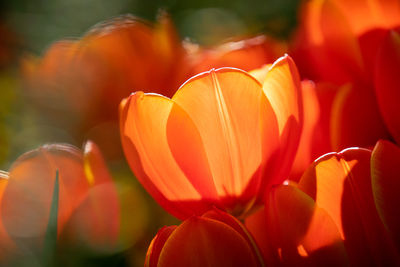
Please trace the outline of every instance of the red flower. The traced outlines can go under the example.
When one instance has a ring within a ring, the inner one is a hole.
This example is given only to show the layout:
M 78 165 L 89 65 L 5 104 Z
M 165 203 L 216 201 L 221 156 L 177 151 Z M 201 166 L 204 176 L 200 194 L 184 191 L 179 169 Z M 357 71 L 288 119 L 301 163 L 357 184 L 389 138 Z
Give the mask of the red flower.
M 139 180 L 150 194 L 171 214 L 183 219 L 204 213 L 213 205 L 238 216 L 244 215 L 254 207 L 262 203 L 265 192 L 274 184 L 282 183 L 287 177 L 297 149 L 302 123 L 302 114 L 300 84 L 296 68 L 290 57 L 285 56 L 274 63 L 268 71 L 263 86 L 246 72 L 235 69 L 224 68 L 203 73 L 188 80 L 171 99 L 152 94 L 135 93 L 121 103 L 121 139 L 128 162 Z
M 75 241 L 82 245 L 88 246 L 95 249 L 112 247 L 117 241 L 119 230 L 119 204 L 115 188 L 98 148 L 94 143 L 87 142 L 84 153 L 78 149 L 72 146 L 61 144 L 46 145 L 24 154 L 13 163 L 9 173 L 4 174 L 8 179 L 3 192 L 1 202 L 1 219 L 6 233 L 14 240 L 42 240 L 49 224 L 50 208 L 53 201 L 55 180 L 58 172 L 58 178 L 57 229 L 59 237 Z M 75 236 L 64 236 L 67 232 Z
M 391 135 L 395 140 L 399 140 L 399 120 L 400 116 L 393 99 L 398 99 L 397 80 L 395 70 L 400 64 L 398 53 L 400 45 L 395 41 L 398 35 L 395 30 L 388 30 L 400 26 L 400 5 L 398 1 L 371 1 L 367 3 L 360 1 L 326 0 L 314 0 L 304 4 L 301 15 L 301 22 L 292 47 L 293 55 L 303 77 L 311 79 L 317 82 L 332 83 L 337 87 L 337 92 L 333 98 L 330 117 L 323 118 L 330 121 L 330 131 L 332 150 L 338 150 L 353 146 L 372 147 L 378 139 L 388 139 Z
M 221 211 L 214 209 L 199 217 L 195 216 L 184 221 L 181 225 L 165 227 L 160 230 L 151 243 L 147 253 L 145 267 L 166 266 L 189 266 L 194 267 L 199 266 L 217 266 L 221 267 L 228 266 L 264 266 L 258 250 L 252 238 L 242 224 L 235 218 Z
M 130 16 L 120 17 L 97 26 L 80 39 L 75 41 L 63 41 L 53 44 L 41 60 L 25 59 L 23 63 L 23 71 L 25 83 L 25 91 L 32 101 L 39 108 L 50 123 L 66 131 L 80 142 L 88 137 L 99 143 L 108 156 L 119 151 L 115 145 L 118 141 L 118 106 L 121 100 L 133 91 L 143 90 L 147 92 L 158 92 L 171 97 L 178 87 L 188 76 L 189 67 L 185 67 L 186 53 L 177 35 L 170 19 L 164 13 L 159 19 L 158 23 L 154 25 Z M 115 142 L 109 142 L 112 137 Z
M 347 149 L 339 153 L 330 153 L 321 157 L 312 164 L 301 178 L 298 185 L 282 186 L 278 187 L 272 191 L 266 203 L 265 209 L 247 220 L 247 225 L 259 244 L 267 262 L 281 262 L 293 264 L 314 264 L 318 266 L 333 261 L 340 265 L 364 266 L 369 265 L 379 266 L 398 265 L 400 261 L 399 222 L 397 208 L 399 201 L 398 190 L 400 170 L 400 149 L 387 141 L 379 141 L 372 154 L 370 150 L 355 148 Z

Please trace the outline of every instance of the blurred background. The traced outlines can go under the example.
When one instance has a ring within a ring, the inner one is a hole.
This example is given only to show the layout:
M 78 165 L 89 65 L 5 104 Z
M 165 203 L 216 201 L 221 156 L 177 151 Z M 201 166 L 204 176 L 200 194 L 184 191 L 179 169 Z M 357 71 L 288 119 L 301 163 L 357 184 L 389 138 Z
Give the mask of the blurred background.
M 283 40 L 288 37 L 296 24 L 296 15 L 299 0 L 205 0 L 201 1 L 187 0 L 152 0 L 148 1 L 134 0 L 65 0 L 16 0 L 0 2 L 0 170 L 8 170 L 13 162 L 23 153 L 46 143 L 65 142 L 82 148 L 82 140 L 73 136 L 62 128 L 48 122 L 42 112 L 24 94 L 21 72 L 21 60 L 28 56 L 42 57 L 51 44 L 59 40 L 82 37 L 93 26 L 103 21 L 124 14 L 131 14 L 154 23 L 161 9 L 169 13 L 181 38 L 208 48 L 230 40 L 236 40 L 244 36 L 253 36 L 263 33 Z M 166 214 L 142 188 L 136 180 L 122 157 L 111 157 L 107 159 L 107 164 L 122 194 L 135 195 L 131 201 L 132 207 L 125 208 L 129 218 L 124 227 L 130 229 L 125 233 L 134 236 L 125 248 L 107 255 L 72 258 L 65 254 L 64 266 L 143 266 L 144 257 L 149 243 L 159 228 L 165 225 L 178 224 L 177 220 Z M 121 144 L 115 144 L 118 148 Z
M 20 154 L 45 142 L 74 142 L 60 129 L 54 129 L 36 122 L 35 112 L 22 98 L 18 89 L 20 85 L 19 74 L 21 57 L 30 54 L 37 56 L 42 56 L 48 47 L 55 41 L 71 38 L 78 38 L 85 34 L 91 27 L 105 20 L 124 14 L 130 14 L 154 22 L 160 10 L 165 10 L 170 13 L 181 37 L 204 46 L 210 46 L 242 36 L 246 36 L 265 33 L 274 37 L 284 39 L 289 35 L 296 23 L 296 12 L 299 4 L 299 0 L 251 0 L 247 1 L 233 0 L 205 0 L 201 1 L 179 0 L 154 0 L 150 1 L 130 0 L 118 0 L 114 1 L 100 0 L 71 0 L 67 1 L 57 0 L 17 0 L 15 1 L 2 1 L 0 5 L 0 67 L 1 71 L 0 88 L 0 98 L 2 102 L 0 109 L 0 169 L 7 169 L 10 163 Z

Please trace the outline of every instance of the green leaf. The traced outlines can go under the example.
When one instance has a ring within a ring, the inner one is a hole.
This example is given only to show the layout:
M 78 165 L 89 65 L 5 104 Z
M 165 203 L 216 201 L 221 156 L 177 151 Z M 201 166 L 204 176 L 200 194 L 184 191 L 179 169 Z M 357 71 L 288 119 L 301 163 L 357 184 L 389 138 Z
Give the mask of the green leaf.
M 58 214 L 59 192 L 59 173 L 56 169 L 56 174 L 53 193 L 53 196 L 51 204 L 48 224 L 45 236 L 43 250 L 43 260 L 44 266 L 54 266 L 54 258 L 57 245 L 57 232 Z

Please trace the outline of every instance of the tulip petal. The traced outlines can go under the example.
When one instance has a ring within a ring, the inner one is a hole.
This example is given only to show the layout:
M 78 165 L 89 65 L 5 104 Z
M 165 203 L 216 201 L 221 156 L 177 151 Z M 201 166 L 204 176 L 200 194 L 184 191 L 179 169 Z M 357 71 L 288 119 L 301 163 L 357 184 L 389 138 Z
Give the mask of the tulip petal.
M 119 203 L 115 185 L 111 182 L 104 182 L 90 188 L 81 204 L 75 209 L 66 226 L 63 234 L 63 238 L 76 247 L 87 249 L 97 252 L 112 252 L 117 248 L 120 231 L 120 214 Z
M 230 226 L 216 220 L 200 217 L 192 217 L 184 222 L 174 230 L 166 242 L 160 254 L 158 265 L 159 267 L 168 266 L 190 266 L 194 267 L 199 266 L 218 266 L 222 267 L 227 266 L 262 266 L 258 262 L 250 246 L 245 239 Z
M 242 40 L 235 42 L 229 42 L 208 50 L 200 51 L 197 56 L 194 68 L 194 72 L 203 72 L 212 68 L 233 67 L 248 71 L 258 68 L 268 63 L 273 62 L 286 51 L 285 43 L 263 36 L 257 36 L 252 38 Z
M 340 235 L 334 223 L 326 213 L 315 205 L 313 199 L 294 186 L 286 186 L 282 185 L 273 189 L 270 194 L 266 209 L 267 215 L 267 220 L 270 225 L 271 237 L 277 247 L 284 248 L 296 247 L 306 239 L 310 244 L 310 248 L 316 249 L 330 244 L 340 240 Z M 319 229 L 325 235 L 311 235 L 309 231 L 318 231 L 318 227 L 314 227 L 313 224 L 317 224 L 325 229 Z M 309 240 L 306 238 L 314 238 L 314 240 Z M 320 222 L 326 222 L 325 226 Z M 326 241 L 321 239 L 326 237 Z
M 265 207 L 262 207 L 257 211 L 250 215 L 246 218 L 245 223 L 246 227 L 253 237 L 262 255 L 264 262 L 267 266 L 277 266 L 280 264 L 280 260 L 278 252 L 272 244 L 269 235 L 267 223 Z
M 299 188 L 309 195 L 315 200 L 317 205 L 325 210 L 336 224 L 345 243 L 351 263 L 358 266 L 372 263 L 381 264 L 394 260 L 393 247 L 388 239 L 385 231 L 376 211 L 372 193 L 370 170 L 370 158 L 371 152 L 365 149 L 351 148 L 338 153 L 333 153 L 327 154 L 317 160 L 310 167 L 304 174 L 299 183 Z
M 398 209 L 398 203 L 400 203 L 400 196 L 398 191 L 400 187 L 400 148 L 387 141 L 379 141 L 372 152 L 371 163 L 372 187 L 375 203 L 377 207 L 378 213 L 386 228 L 394 239 L 399 249 L 400 247 L 400 219 Z
M 267 74 L 263 84 L 263 91 L 270 103 L 276 115 L 278 123 L 280 139 L 280 152 L 277 156 L 276 162 L 279 162 L 279 167 L 272 171 L 274 178 L 271 184 L 278 184 L 287 178 L 294 160 L 300 139 L 303 122 L 303 113 L 301 87 L 299 76 L 297 69 L 292 59 L 287 54 L 285 56 L 277 60 L 271 67 Z
M 253 238 L 250 233 L 243 224 L 239 222 L 239 220 L 232 216 L 215 208 L 214 209 L 209 211 L 202 215 L 202 217 L 216 220 L 224 223 L 230 226 L 237 231 L 237 233 L 241 234 L 251 246 L 253 252 L 257 257 L 259 261 L 259 262 L 263 262 L 262 256 Z
M 300 144 L 297 150 L 296 157 L 294 161 L 290 175 L 292 180 L 298 180 L 302 174 L 309 165 L 314 159 L 312 154 L 313 144 L 316 143 L 315 137 L 315 133 L 317 129 L 320 118 L 320 107 L 317 96 L 316 88 L 314 83 L 310 81 L 302 81 L 302 94 L 303 98 L 304 118 L 304 123 L 301 135 Z
M 161 251 L 165 243 L 169 237 L 177 227 L 178 226 L 165 226 L 158 231 L 157 235 L 153 238 L 146 254 L 145 265 L 145 267 L 157 267 L 158 262 Z
M 388 129 L 396 142 L 400 144 L 400 113 L 398 107 L 398 101 L 400 98 L 400 83 L 398 75 L 398 71 L 400 67 L 400 31 L 390 31 L 384 40 L 377 57 L 375 72 L 375 89 L 380 111 Z
M 390 28 L 396 26 L 400 23 L 400 5 L 399 1 L 395 0 L 371 0 L 367 1 L 359 0 L 353 1 L 339 0 L 335 0 L 334 2 L 345 16 L 350 23 L 352 31 L 356 34 L 361 34 L 371 29 L 376 28 Z
M 283 263 L 295 266 L 321 266 L 327 262 L 334 263 L 339 266 L 343 266 L 347 265 L 347 257 L 341 237 L 335 223 L 325 211 L 317 206 L 311 198 L 300 190 L 293 186 L 279 186 L 271 190 L 266 209 L 262 209 L 255 214 L 246 218 L 246 226 L 253 235 L 258 243 L 263 254 L 264 260 L 267 265 L 275 266 Z
M 334 150 L 339 150 L 354 146 L 367 147 L 371 147 L 375 145 L 376 140 L 389 138 L 378 109 L 375 96 L 372 88 L 368 87 L 343 86 L 337 93 L 333 102 L 330 122 L 331 136 L 331 143 Z
M 17 159 L 11 168 L 7 187 L 5 189 L 1 206 L 4 226 L 9 234 L 14 237 L 39 237 L 43 235 L 46 229 L 49 216 L 50 206 L 56 173 L 58 170 L 59 176 L 59 187 L 58 232 L 60 232 L 73 211 L 82 200 L 88 189 L 89 185 L 84 175 L 83 166 L 83 160 L 80 151 L 74 147 L 61 144 L 54 144 L 40 147 L 39 149 L 28 152 Z
M 173 99 L 190 117 L 198 130 L 206 153 L 217 193 L 220 198 L 234 198 L 233 204 L 237 206 L 242 201 L 247 204 L 259 189 L 260 177 L 252 178 L 259 170 L 260 164 L 270 158 L 277 145 L 277 134 L 276 119 L 271 107 L 263 94 L 261 86 L 253 77 L 240 70 L 228 68 L 224 68 L 200 74 L 190 79 L 178 90 Z M 243 200 L 243 194 L 249 186 L 251 193 Z M 270 146 L 268 150 L 262 151 L 267 144 Z M 247 208 L 243 207 L 239 210 Z
M 297 38 L 294 46 L 295 58 L 299 65 L 302 72 L 307 75 L 306 78 L 333 82 L 339 84 L 362 77 L 363 71 L 363 64 L 361 55 L 357 40 L 341 10 L 339 10 L 333 1 L 327 0 L 315 0 L 306 2 L 303 7 L 300 28 L 297 34 Z
M 262 84 L 264 83 L 265 79 L 267 76 L 267 74 L 272 66 L 272 64 L 267 64 L 258 69 L 254 69 L 248 72 L 248 73 L 256 79 Z
M 86 177 L 90 185 L 97 185 L 103 183 L 112 182 L 111 176 L 107 168 L 103 157 L 97 145 L 91 141 L 87 141 L 84 147 L 84 169 Z
M 168 211 L 179 218 L 186 218 L 194 214 L 202 213 L 207 210 L 207 205 L 199 201 L 202 197 L 195 186 L 186 176 L 184 172 L 193 170 L 206 171 L 207 167 L 202 168 L 188 165 L 182 170 L 176 161 L 169 147 L 167 136 L 167 125 L 176 118 L 182 122 L 189 117 L 184 115 L 178 107 L 174 108 L 174 102 L 167 98 L 157 95 L 145 95 L 141 91 L 132 95 L 126 100 L 121 103 L 121 137 L 124 150 L 130 165 L 139 180 L 149 193 Z M 199 186 L 200 190 L 205 188 L 210 193 L 213 190 L 208 190 L 214 183 L 207 181 L 207 176 L 203 176 L 203 182 L 205 186 Z M 190 126 L 191 122 L 188 118 L 181 127 L 186 126 L 184 133 L 193 133 L 194 128 Z M 201 149 L 198 154 L 192 154 L 193 164 L 197 164 L 196 159 L 197 155 L 201 155 Z M 193 142 L 197 145 L 196 134 L 192 139 L 186 140 L 188 143 Z M 170 117 L 173 108 L 176 116 Z M 212 196 L 206 194 L 205 197 L 212 198 Z M 196 180 L 194 176 L 194 181 L 201 182 Z

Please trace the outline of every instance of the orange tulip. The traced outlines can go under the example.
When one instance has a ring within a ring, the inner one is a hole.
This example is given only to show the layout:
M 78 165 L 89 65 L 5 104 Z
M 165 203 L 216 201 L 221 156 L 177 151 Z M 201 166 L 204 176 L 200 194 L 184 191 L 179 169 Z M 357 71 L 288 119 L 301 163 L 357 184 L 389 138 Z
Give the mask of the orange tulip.
M 272 185 L 282 183 L 287 177 L 296 152 L 302 125 L 302 114 L 300 84 L 295 64 L 289 56 L 284 56 L 276 61 L 269 69 L 262 85 L 247 73 L 237 69 L 223 68 L 199 74 L 185 82 L 171 99 L 159 95 L 136 92 L 121 103 L 120 116 L 121 138 L 126 157 L 137 178 L 156 201 L 172 214 L 182 219 L 202 214 L 213 205 L 237 216 L 244 216 L 252 209 L 262 203 L 265 193 Z
M 379 1 L 374 0 L 367 3 L 362 1 L 324 0 L 313 0 L 305 3 L 302 9 L 300 25 L 291 48 L 294 57 L 299 66 L 302 76 L 316 81 L 333 83 L 338 88 L 333 100 L 331 116 L 323 119 L 330 120 L 332 150 L 338 150 L 352 146 L 372 147 L 378 139 L 386 139 L 392 136 L 396 141 L 399 130 L 397 126 L 400 115 L 392 101 L 397 97 L 396 76 L 392 70 L 398 66 L 400 61 L 396 55 L 399 45 L 394 32 L 390 34 L 389 30 L 400 26 L 400 5 L 397 0 Z
M 242 224 L 235 218 L 221 211 L 214 209 L 199 217 L 195 216 L 184 221 L 181 225 L 165 227 L 160 230 L 151 243 L 147 253 L 145 267 L 166 266 L 218 266 L 222 267 L 227 266 L 264 266 L 259 252 L 252 238 Z
M 380 202 L 379 194 L 373 194 L 373 190 L 380 189 L 387 190 L 387 183 L 379 182 L 373 186 L 370 173 L 377 170 L 371 167 L 370 162 L 381 162 L 383 158 L 377 158 L 376 153 L 371 157 L 371 151 L 353 148 L 337 153 L 328 154 L 320 158 L 308 169 L 299 182 L 299 187 L 316 201 L 317 205 L 326 210 L 336 224 L 345 243 L 346 248 L 351 263 L 356 266 L 367 265 L 373 263 L 380 266 L 395 262 L 400 263 L 400 250 L 394 245 L 392 237 L 384 228 L 377 211 L 376 204 Z M 385 142 L 378 142 L 375 149 L 386 151 L 388 147 Z M 388 178 L 395 173 L 389 172 L 383 173 Z M 390 206 L 396 205 L 393 201 Z
M 334 262 L 338 265 L 364 266 L 368 265 L 379 266 L 397 266 L 400 262 L 400 249 L 397 204 L 399 199 L 398 192 L 398 181 L 400 158 L 400 149 L 387 141 L 379 141 L 372 154 L 370 150 L 358 148 L 351 148 L 338 153 L 330 153 L 323 156 L 314 162 L 304 174 L 297 185 L 280 186 L 272 190 L 266 202 L 265 209 L 249 217 L 246 221 L 246 225 L 255 238 L 264 256 L 264 262 L 274 264 L 279 263 L 311 266 L 319 266 Z
M 272 266 L 321 266 L 329 264 L 335 266 L 348 266 L 348 260 L 343 241 L 341 238 L 338 228 L 335 223 L 325 210 L 319 207 L 312 198 L 293 185 L 280 185 L 271 190 L 265 207 L 246 219 L 246 226 L 255 238 L 256 243 L 258 244 L 266 264 Z
M 189 55 L 192 59 L 193 69 L 192 73 L 198 73 L 206 71 L 212 68 L 233 67 L 241 69 L 246 71 L 250 71 L 259 68 L 268 63 L 272 63 L 282 55 L 287 49 L 286 44 L 263 35 L 234 42 L 230 42 L 214 47 L 207 49 L 198 48 L 195 52 L 190 52 Z
M 57 219 L 57 228 L 58 236 L 63 235 L 66 229 L 75 234 L 80 234 L 80 237 L 72 237 L 73 240 L 77 240 L 86 245 L 96 248 L 106 245 L 112 246 L 119 234 L 119 205 L 114 185 L 102 159 L 100 152 L 94 143 L 88 142 L 85 146 L 85 153 L 70 145 L 60 144 L 45 145 L 37 149 L 26 153 L 16 160 L 12 166 L 9 173 L 4 174 L 8 177 L 1 202 L 1 218 L 6 233 L 13 239 L 18 241 L 25 240 L 42 240 L 45 234 L 49 223 L 50 207 L 53 201 L 54 183 L 58 172 L 59 185 Z
M 164 13 L 159 19 L 158 23 L 154 25 L 130 16 L 120 17 L 97 26 L 77 41 L 63 41 L 53 44 L 47 51 L 43 58 L 38 60 L 25 59 L 22 65 L 25 83 L 25 92 L 44 113 L 52 124 L 66 131 L 80 142 L 88 137 L 100 144 L 107 154 L 115 153 L 118 136 L 118 106 L 121 100 L 133 90 L 143 90 L 149 92 L 157 92 L 171 97 L 176 89 L 188 76 L 189 68 L 185 68 L 186 53 L 177 35 L 170 19 Z M 117 141 L 110 142 L 110 137 Z

